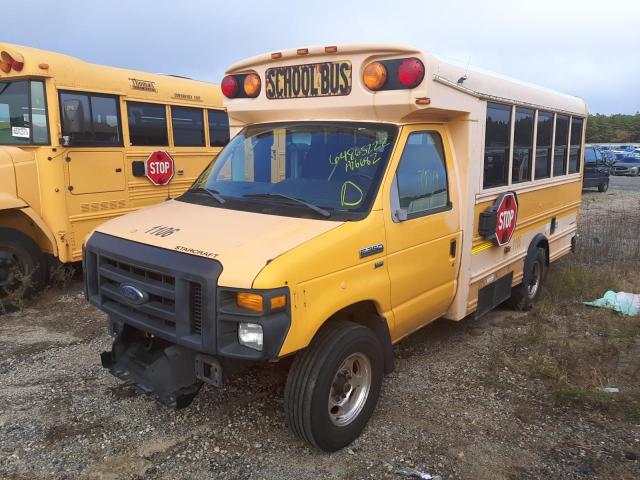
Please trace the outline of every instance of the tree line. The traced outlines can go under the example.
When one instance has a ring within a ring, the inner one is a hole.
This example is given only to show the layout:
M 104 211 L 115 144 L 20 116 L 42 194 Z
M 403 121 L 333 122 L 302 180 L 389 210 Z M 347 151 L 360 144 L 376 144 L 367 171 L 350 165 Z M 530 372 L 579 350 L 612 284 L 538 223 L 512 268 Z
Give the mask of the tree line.
M 601 114 L 590 115 L 588 119 L 586 135 L 586 143 L 640 143 L 640 111 L 634 115 L 622 114 L 605 115 Z

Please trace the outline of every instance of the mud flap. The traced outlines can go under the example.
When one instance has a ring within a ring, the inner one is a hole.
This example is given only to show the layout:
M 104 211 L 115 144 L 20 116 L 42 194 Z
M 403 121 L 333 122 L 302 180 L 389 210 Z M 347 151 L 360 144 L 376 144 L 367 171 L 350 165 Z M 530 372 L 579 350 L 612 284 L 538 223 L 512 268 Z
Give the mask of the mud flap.
M 143 339 L 124 341 L 120 335 L 114 342 L 112 351 L 101 353 L 102 366 L 108 369 L 115 376 L 136 387 L 139 391 L 153 397 L 161 403 L 172 408 L 180 409 L 189 406 L 203 384 L 196 376 L 195 361 L 196 353 L 180 346 L 172 344 L 155 344 Z

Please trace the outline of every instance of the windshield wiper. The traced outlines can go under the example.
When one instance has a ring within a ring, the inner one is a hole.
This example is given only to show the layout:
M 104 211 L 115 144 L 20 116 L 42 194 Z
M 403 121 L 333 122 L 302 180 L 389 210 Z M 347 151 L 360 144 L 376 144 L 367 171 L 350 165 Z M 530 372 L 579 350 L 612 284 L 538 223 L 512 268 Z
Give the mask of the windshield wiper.
M 259 193 L 255 194 L 246 194 L 242 197 L 251 198 L 272 198 L 277 197 L 286 199 L 305 206 L 310 209 L 323 216 L 327 218 L 331 216 L 330 212 L 322 208 L 298 198 L 292 197 L 284 194 L 278 193 Z
M 200 192 L 208 194 L 210 196 L 216 200 L 221 204 L 224 204 L 226 201 L 219 193 L 218 191 L 201 187 L 198 187 L 187 190 L 190 192 Z

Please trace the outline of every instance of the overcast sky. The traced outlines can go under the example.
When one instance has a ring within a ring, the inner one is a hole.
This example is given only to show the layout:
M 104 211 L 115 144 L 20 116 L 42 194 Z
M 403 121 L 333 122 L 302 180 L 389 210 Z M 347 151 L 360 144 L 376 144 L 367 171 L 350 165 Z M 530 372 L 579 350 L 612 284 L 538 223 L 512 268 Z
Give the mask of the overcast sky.
M 584 98 L 592 113 L 634 113 L 640 110 L 640 1 L 636 0 L 510 0 L 453 0 L 434 2 L 427 0 L 330 0 L 326 1 L 184 0 L 115 0 L 100 2 L 81 0 L 27 0 L 12 2 L 5 0 L 0 40 L 62 52 L 93 62 L 156 72 L 177 74 L 219 83 L 226 67 L 240 59 L 268 51 L 319 44 L 328 45 L 359 42 L 393 42 L 410 44 L 449 59 L 490 70 Z

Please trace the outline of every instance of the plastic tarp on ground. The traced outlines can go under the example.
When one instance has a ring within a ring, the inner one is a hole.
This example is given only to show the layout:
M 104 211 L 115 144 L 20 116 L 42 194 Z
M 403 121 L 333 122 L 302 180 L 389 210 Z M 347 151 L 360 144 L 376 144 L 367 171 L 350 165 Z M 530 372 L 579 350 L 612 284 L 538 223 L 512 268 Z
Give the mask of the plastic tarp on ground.
M 591 302 L 584 302 L 585 305 L 610 309 L 620 313 L 621 315 L 634 316 L 640 315 L 640 294 L 635 294 L 624 292 L 607 291 L 602 298 L 596 300 Z

